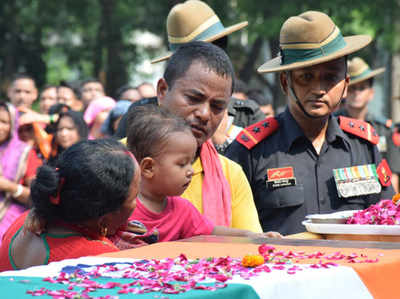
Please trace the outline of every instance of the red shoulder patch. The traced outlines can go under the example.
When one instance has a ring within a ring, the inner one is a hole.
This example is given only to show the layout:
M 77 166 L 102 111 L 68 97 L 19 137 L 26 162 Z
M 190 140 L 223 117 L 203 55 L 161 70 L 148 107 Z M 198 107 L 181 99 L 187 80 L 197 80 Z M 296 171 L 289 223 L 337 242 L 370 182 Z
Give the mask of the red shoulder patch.
M 248 149 L 252 148 L 261 141 L 274 132 L 278 129 L 279 125 L 278 121 L 274 117 L 270 117 L 265 119 L 247 127 L 240 132 L 236 138 L 237 141 L 243 145 Z
M 379 180 L 381 184 L 381 185 L 386 186 L 386 187 L 391 185 L 392 172 L 386 160 L 387 159 L 382 159 L 381 163 L 378 166 L 376 170 L 378 175 Z
M 369 141 L 370 142 L 375 145 L 379 143 L 379 136 L 376 132 L 374 128 L 368 123 L 367 122 L 355 119 L 342 116 L 339 116 L 339 120 L 341 129 L 344 131 L 352 134 Z

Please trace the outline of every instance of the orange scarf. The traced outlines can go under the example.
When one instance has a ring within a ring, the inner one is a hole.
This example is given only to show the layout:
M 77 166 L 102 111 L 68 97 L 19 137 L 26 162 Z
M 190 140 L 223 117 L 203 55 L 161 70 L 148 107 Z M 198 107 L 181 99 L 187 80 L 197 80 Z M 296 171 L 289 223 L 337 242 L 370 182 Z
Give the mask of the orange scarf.
M 203 214 L 208 218 L 216 225 L 220 225 L 230 227 L 232 215 L 231 206 L 231 197 L 230 186 L 222 170 L 222 166 L 217 152 L 210 139 L 201 146 L 200 157 L 204 173 L 202 189 Z

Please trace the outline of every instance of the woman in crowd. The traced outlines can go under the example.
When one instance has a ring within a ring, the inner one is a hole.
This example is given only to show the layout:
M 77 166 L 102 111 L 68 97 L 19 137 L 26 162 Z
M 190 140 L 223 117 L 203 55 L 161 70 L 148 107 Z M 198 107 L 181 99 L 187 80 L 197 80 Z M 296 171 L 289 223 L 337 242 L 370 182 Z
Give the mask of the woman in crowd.
M 0 103 L 0 242 L 4 233 L 17 217 L 24 212 L 29 204 L 29 196 L 30 192 L 28 187 L 27 164 L 27 159 L 30 149 L 29 145 L 19 139 L 18 133 L 18 114 L 15 108 L 10 104 L 4 103 Z
M 128 110 L 132 102 L 127 100 L 119 100 L 116 104 L 114 108 L 110 111 L 106 119 L 102 125 L 101 130 L 103 136 L 113 136 L 117 129 L 120 121 L 122 117 Z
M 62 112 L 59 114 L 57 122 L 55 124 L 55 130 L 54 135 L 52 141 L 52 149 L 48 161 L 49 165 L 55 165 L 56 161 L 58 157 L 63 151 L 79 141 L 87 139 L 88 135 L 88 128 L 80 112 L 69 110 L 70 111 Z
M 105 137 L 102 135 L 101 130 L 102 125 L 106 119 L 111 109 L 113 109 L 116 103 L 113 99 L 109 97 L 103 96 L 104 97 L 99 97 L 91 101 L 84 113 L 84 119 L 87 124 L 89 128 L 89 139 L 93 139 Z
M 123 145 L 117 141 L 110 139 L 104 140 L 82 141 L 70 147 L 61 155 L 54 168 L 45 165 L 40 168 L 31 189 L 31 196 L 35 214 L 47 224 L 46 231 L 39 236 L 30 232 L 23 230 L 24 222 L 28 212 L 20 216 L 12 225 L 4 236 L 3 243 L 0 249 L 0 271 L 15 269 L 21 269 L 36 265 L 40 265 L 64 259 L 90 255 L 95 255 L 107 252 L 117 251 L 119 249 L 106 237 L 114 234 L 121 225 L 125 224 L 135 207 L 139 185 L 140 171 L 136 161 Z

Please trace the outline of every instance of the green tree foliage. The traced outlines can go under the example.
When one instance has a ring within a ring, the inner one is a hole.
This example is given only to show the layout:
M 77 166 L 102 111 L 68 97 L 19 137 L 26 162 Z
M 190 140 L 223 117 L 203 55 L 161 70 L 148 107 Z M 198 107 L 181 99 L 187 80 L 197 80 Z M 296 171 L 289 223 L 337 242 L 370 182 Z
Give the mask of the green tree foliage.
M 249 31 L 249 45 L 253 45 L 260 37 L 269 45 L 272 56 L 276 56 L 279 51 L 279 37 L 280 29 L 285 20 L 291 16 L 297 15 L 308 10 L 316 10 L 325 12 L 331 17 L 341 30 L 343 35 L 364 34 L 370 34 L 374 39 L 372 45 L 359 53 L 374 64 L 375 59 L 378 52 L 378 48 L 382 48 L 387 51 L 394 52 L 399 51 L 400 47 L 397 28 L 395 24 L 395 16 L 399 15 L 400 6 L 398 0 L 354 0 L 350 1 L 346 0 L 314 0 L 268 1 L 260 1 L 236 0 L 237 9 L 249 22 L 248 33 Z M 253 68 L 251 77 L 256 77 L 269 87 L 272 96 L 283 104 L 283 100 L 279 88 L 276 83 L 278 78 L 275 75 L 275 80 L 268 80 L 256 74 L 255 68 Z M 258 66 L 263 62 L 260 58 L 250 54 L 247 59 L 259 60 L 254 64 Z M 248 47 L 242 50 L 245 53 L 250 53 L 252 49 Z
M 3 92 L 10 78 L 14 73 L 22 71 L 33 75 L 40 87 L 49 82 L 55 84 L 64 79 L 83 79 L 87 77 L 98 77 L 106 82 L 107 91 L 111 94 L 120 86 L 128 82 L 129 74 L 142 59 L 136 45 L 132 43 L 131 37 L 134 30 L 149 31 L 163 38 L 167 46 L 165 27 L 166 18 L 173 5 L 184 1 L 176 0 L 150 1 L 146 0 L 59 0 L 55 1 L 35 0 L 2 0 L 0 7 L 0 37 L 3 42 L 0 46 L 0 82 Z M 317 0 L 265 1 L 243 0 L 208 0 L 207 2 L 216 12 L 226 27 L 244 20 L 249 20 L 249 27 L 230 36 L 228 52 L 232 59 L 238 74 L 247 82 L 257 78 L 270 88 L 272 94 L 276 95 L 280 92 L 275 80 L 266 79 L 258 75 L 255 70 L 266 59 L 265 48 L 268 44 L 273 57 L 278 53 L 280 25 L 289 17 L 310 9 L 323 11 L 329 14 L 340 27 L 344 35 L 367 33 L 372 35 L 377 42 L 364 54 L 374 57 L 378 46 L 393 52 L 399 51 L 400 47 L 399 39 L 396 34 L 398 26 L 396 18 L 399 14 L 399 5 L 397 0 Z M 156 49 L 147 49 L 156 56 Z

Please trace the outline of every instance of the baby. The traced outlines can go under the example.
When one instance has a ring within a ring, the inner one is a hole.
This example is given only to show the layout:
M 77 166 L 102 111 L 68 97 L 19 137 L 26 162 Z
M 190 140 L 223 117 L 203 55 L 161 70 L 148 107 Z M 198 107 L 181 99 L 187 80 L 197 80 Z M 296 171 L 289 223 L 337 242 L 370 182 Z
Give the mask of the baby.
M 163 108 L 151 105 L 137 107 L 130 121 L 127 137 L 127 145 L 138 161 L 141 171 L 141 180 L 136 208 L 129 219 L 135 221 L 135 225 L 141 224 L 147 242 L 152 243 L 158 241 L 171 241 L 199 235 L 221 235 L 259 237 L 282 237 L 279 233 L 274 232 L 260 233 L 255 233 L 245 230 L 215 225 L 198 211 L 189 201 L 180 196 L 190 184 L 193 173 L 192 163 L 196 156 L 198 147 L 196 140 L 192 134 L 190 126 L 182 119 L 169 112 Z

